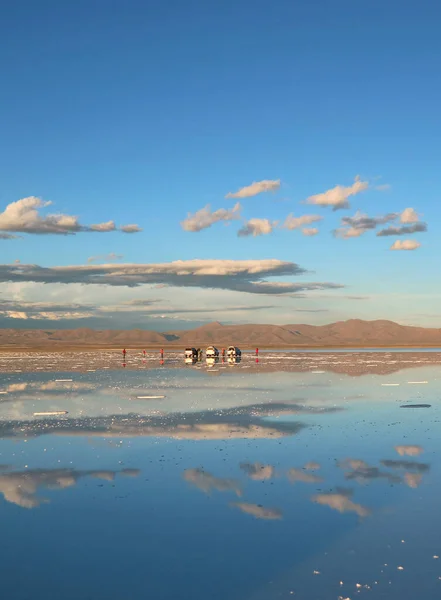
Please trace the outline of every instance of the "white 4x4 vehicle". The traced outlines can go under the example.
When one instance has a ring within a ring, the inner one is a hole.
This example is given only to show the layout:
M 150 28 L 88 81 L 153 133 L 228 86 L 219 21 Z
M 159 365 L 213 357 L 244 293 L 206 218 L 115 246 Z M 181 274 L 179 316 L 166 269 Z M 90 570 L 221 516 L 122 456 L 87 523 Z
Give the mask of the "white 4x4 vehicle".
M 217 357 L 219 356 L 219 352 L 218 349 L 213 346 L 209 346 L 206 350 L 206 356 L 207 358 L 212 357 Z

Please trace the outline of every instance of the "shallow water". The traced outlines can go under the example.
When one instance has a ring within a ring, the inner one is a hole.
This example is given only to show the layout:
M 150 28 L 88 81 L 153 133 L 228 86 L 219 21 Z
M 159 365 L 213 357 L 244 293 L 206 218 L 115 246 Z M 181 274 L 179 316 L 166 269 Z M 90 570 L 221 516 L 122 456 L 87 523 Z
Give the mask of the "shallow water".
M 4 373 L 0 375 L 0 474 L 0 513 L 3 537 L 0 553 L 3 597 L 16 600 L 35 598 L 75 600 L 166 599 L 260 600 L 295 597 L 310 600 L 365 597 L 390 599 L 439 598 L 441 593 L 441 540 L 438 508 L 441 476 L 438 464 L 440 437 L 439 366 L 425 366 L 399 370 L 391 375 L 363 375 L 355 377 L 331 372 L 260 371 L 251 361 L 234 368 L 163 367 L 146 370 L 98 370 L 91 372 Z M 67 411 L 66 415 L 51 417 L 33 416 L 43 412 Z M 137 399 L 149 395 L 165 396 L 157 399 Z M 429 406 L 403 410 L 406 405 Z

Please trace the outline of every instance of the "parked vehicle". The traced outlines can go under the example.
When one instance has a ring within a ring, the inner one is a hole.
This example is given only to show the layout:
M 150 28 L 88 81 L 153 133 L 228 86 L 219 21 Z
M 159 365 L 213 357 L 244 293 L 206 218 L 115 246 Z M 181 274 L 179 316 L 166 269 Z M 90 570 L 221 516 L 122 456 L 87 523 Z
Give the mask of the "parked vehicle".
M 194 348 L 186 348 L 185 351 L 185 359 L 189 359 L 188 358 L 197 360 L 198 356 L 198 353 L 196 349 Z
M 232 346 L 230 346 L 227 351 L 227 356 L 230 357 L 240 357 L 241 355 L 241 351 L 238 347 Z
M 206 357 L 209 358 L 218 357 L 219 355 L 219 350 L 213 346 L 209 346 L 206 350 Z

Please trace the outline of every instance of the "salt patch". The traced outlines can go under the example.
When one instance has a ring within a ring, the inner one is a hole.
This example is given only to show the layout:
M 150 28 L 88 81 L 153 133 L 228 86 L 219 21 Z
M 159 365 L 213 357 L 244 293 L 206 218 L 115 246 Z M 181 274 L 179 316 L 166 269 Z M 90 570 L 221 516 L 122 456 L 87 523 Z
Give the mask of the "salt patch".
M 49 411 L 47 412 L 36 412 L 32 414 L 35 416 L 55 416 L 68 414 L 68 411 Z

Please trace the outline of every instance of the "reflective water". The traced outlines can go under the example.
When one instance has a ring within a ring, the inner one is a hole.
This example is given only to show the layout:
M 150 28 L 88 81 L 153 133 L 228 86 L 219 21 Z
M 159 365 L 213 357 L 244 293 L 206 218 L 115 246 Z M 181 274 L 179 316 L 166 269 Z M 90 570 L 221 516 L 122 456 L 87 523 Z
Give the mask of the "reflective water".
M 260 600 L 295 597 L 310 600 L 365 597 L 394 599 L 441 597 L 441 544 L 439 506 L 441 478 L 438 462 L 440 446 L 440 368 L 434 365 L 395 370 L 393 374 L 352 376 L 333 372 L 264 371 L 252 361 L 230 368 L 221 364 L 139 370 L 97 370 L 93 372 L 0 373 L 0 493 L 2 597 L 9 599 L 111 600 L 153 598 Z M 34 412 L 66 412 L 59 416 L 34 416 Z

